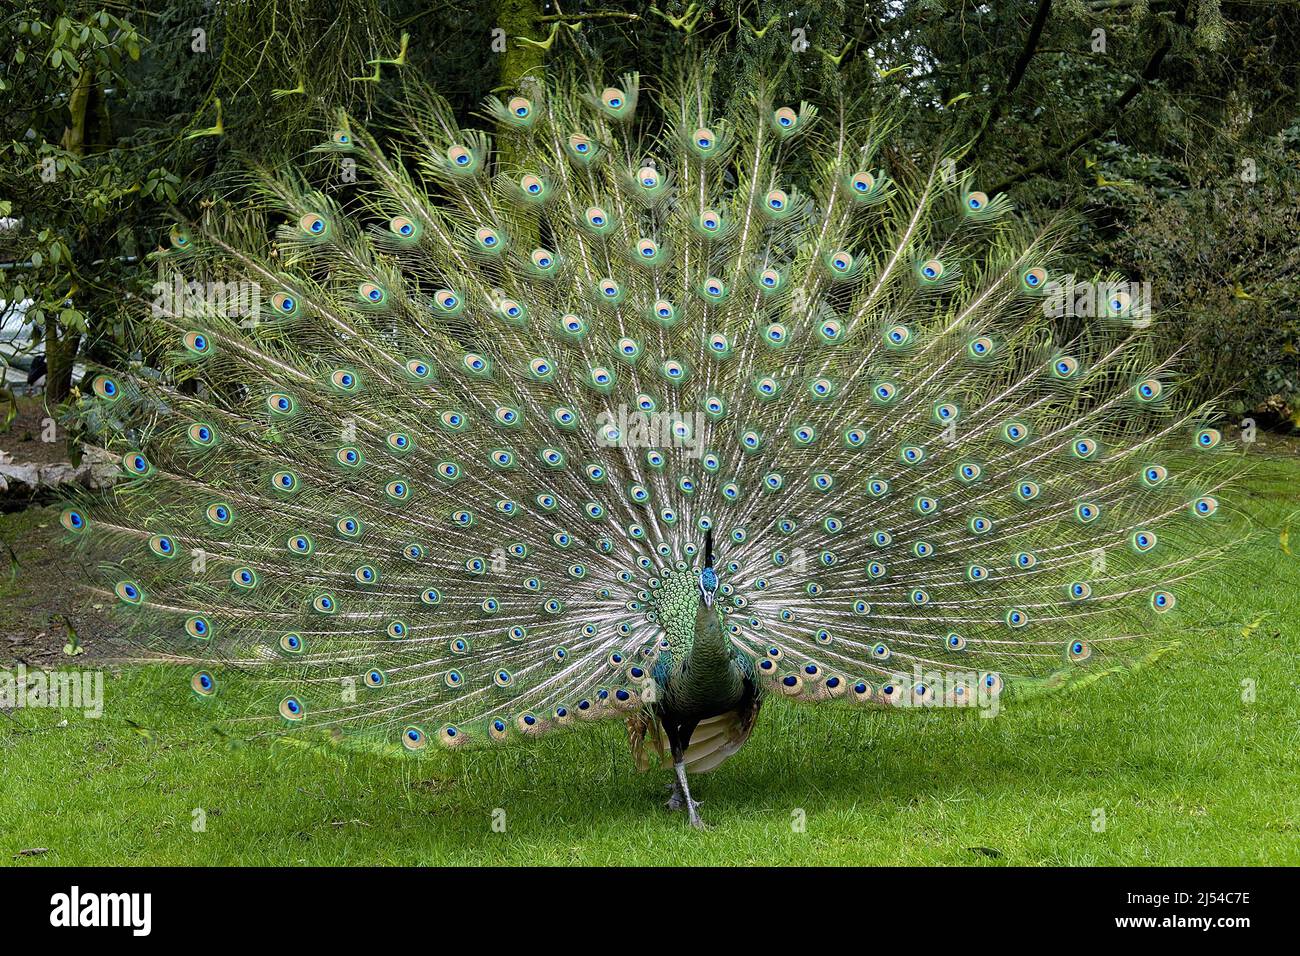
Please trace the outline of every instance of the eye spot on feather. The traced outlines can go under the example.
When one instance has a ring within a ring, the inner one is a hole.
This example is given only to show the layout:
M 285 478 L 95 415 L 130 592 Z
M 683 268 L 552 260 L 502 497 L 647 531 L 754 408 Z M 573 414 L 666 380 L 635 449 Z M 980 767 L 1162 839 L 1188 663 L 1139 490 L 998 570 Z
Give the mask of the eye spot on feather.
M 463 171 L 468 171 L 474 169 L 476 165 L 476 158 L 470 149 L 461 145 L 453 145 L 446 152 L 447 160 L 456 168 Z
M 217 686 L 215 680 L 209 671 L 199 671 L 192 676 L 190 685 L 195 694 L 201 697 L 209 697 L 216 693 Z
M 119 400 L 120 396 L 120 390 L 116 381 L 108 375 L 99 375 L 93 380 L 92 389 L 97 396 L 111 402 L 115 402 Z
M 144 600 L 144 593 L 136 582 L 129 580 L 122 580 L 115 584 L 114 591 L 119 600 L 128 605 L 141 605 Z
M 328 222 L 322 216 L 313 213 L 304 215 L 298 221 L 299 227 L 306 233 L 311 236 L 316 237 L 325 236 L 328 232 Z
M 127 474 L 139 477 L 144 477 L 152 474 L 153 466 L 143 453 L 137 451 L 125 454 L 122 458 L 122 467 Z
M 908 344 L 912 338 L 912 331 L 906 326 L 901 324 L 892 326 L 885 331 L 885 338 L 889 345 L 895 347 L 900 347 Z
M 210 448 L 217 444 L 217 434 L 213 426 L 206 423 L 195 423 L 187 428 L 187 435 L 191 443 L 198 448 Z
M 1135 530 L 1130 537 L 1130 543 L 1133 549 L 1138 553 L 1144 554 L 1152 550 L 1156 547 L 1158 541 L 1158 537 L 1154 531 L 1144 530 Z
M 213 628 L 209 620 L 204 615 L 192 615 L 185 621 L 184 630 L 193 639 L 205 641 L 210 640 Z
M 859 172 L 850 177 L 849 181 L 850 187 L 854 192 L 862 194 L 869 193 L 875 189 L 876 184 L 876 180 L 874 176 L 867 172 Z
M 88 520 L 82 512 L 74 508 L 67 508 L 61 513 L 60 520 L 61 525 L 67 530 L 74 533 L 80 533 L 84 531 L 88 525 Z
M 783 107 L 776 110 L 773 115 L 773 121 L 776 126 L 783 130 L 791 130 L 799 123 L 799 116 L 791 107 Z
M 1048 274 L 1044 268 L 1037 266 L 1025 270 L 1021 275 L 1020 281 L 1022 288 L 1028 291 L 1033 291 L 1041 289 L 1047 284 Z
M 203 333 L 199 331 L 187 331 L 182 338 L 182 342 L 185 348 L 191 353 L 201 357 L 210 354 L 211 350 L 211 343 L 208 337 Z

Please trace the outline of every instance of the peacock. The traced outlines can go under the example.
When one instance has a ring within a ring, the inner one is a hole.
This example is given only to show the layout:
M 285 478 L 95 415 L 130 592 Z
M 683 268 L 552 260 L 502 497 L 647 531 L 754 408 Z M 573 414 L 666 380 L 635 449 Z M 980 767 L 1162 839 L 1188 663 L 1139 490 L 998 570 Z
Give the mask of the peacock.
M 997 707 L 1022 688 L 1060 685 L 1089 663 L 1115 667 L 1158 633 L 1185 583 L 1229 547 L 1218 496 L 1234 475 L 1233 456 L 1209 409 L 1179 399 L 1179 358 L 1156 347 L 1148 293 L 1118 277 L 1080 283 L 1063 268 L 1072 234 L 1068 220 L 1020 221 L 1008 197 L 980 191 L 956 144 L 918 162 L 890 147 L 897 126 L 887 113 L 847 98 L 819 107 L 760 77 L 724 97 L 708 64 L 695 63 L 654 83 L 578 67 L 488 99 L 471 129 L 432 91 L 410 98 L 381 142 L 352 116 L 331 115 L 318 146 L 292 167 L 252 172 L 242 208 L 176 226 L 154 258 L 160 282 L 135 323 L 135 355 L 91 371 L 74 413 L 83 435 L 121 463 L 113 490 L 68 501 L 59 519 L 132 648 L 174 670 L 183 705 L 237 733 L 354 738 L 393 752 L 505 745 L 604 720 L 624 721 L 637 767 L 672 764 L 670 807 L 703 825 L 687 777 L 714 769 L 746 743 L 769 696 L 840 707 Z

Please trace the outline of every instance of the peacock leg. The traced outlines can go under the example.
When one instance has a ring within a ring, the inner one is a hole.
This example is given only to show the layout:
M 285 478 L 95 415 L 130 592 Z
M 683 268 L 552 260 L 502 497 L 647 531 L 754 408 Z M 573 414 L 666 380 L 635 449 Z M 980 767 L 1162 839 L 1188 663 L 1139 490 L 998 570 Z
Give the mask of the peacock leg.
M 673 793 L 667 805 L 671 809 L 680 809 L 684 807 L 688 810 L 690 824 L 694 827 L 703 829 L 704 825 L 698 814 L 699 803 L 691 798 L 685 769 L 684 756 L 686 748 L 699 721 L 691 720 L 681 724 L 675 719 L 661 715 L 661 719 L 669 744 L 674 764 L 676 780 L 673 786 Z
M 681 786 L 675 776 L 673 781 L 669 786 L 671 793 L 669 798 L 665 805 L 670 810 L 676 811 L 684 808 L 685 804 L 685 799 L 682 794 Z
M 690 825 L 698 829 L 703 829 L 704 825 L 698 813 L 699 803 L 691 798 L 684 763 L 679 761 L 673 764 L 681 791 L 685 798 L 685 804 L 688 810 Z

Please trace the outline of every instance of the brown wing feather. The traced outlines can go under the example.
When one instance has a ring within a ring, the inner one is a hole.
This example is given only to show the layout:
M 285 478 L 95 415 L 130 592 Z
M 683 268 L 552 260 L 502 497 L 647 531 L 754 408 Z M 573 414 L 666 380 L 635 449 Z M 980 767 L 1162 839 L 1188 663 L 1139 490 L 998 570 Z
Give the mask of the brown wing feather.
M 713 770 L 738 750 L 745 743 L 752 732 L 761 704 L 761 697 L 753 694 L 738 708 L 701 721 L 694 730 L 684 756 L 685 769 L 690 773 L 703 773 Z M 649 750 L 653 750 L 662 766 L 669 763 L 667 738 L 659 721 L 650 711 L 642 711 L 626 719 L 629 741 L 637 769 L 642 772 L 650 768 Z

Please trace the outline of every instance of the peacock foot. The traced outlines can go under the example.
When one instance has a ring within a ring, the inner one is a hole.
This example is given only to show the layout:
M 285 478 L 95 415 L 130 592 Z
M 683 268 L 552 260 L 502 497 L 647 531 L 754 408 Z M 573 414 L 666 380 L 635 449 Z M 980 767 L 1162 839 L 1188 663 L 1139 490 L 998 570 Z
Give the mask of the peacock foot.
M 674 783 L 667 788 L 671 791 L 669 799 L 665 802 L 665 807 L 671 811 L 680 811 L 687 808 L 687 800 L 678 784 Z M 703 826 L 698 815 L 698 809 L 702 802 L 691 799 L 689 811 L 692 825 L 699 827 Z
M 685 808 L 685 799 L 682 793 L 680 785 L 676 781 L 666 786 L 670 792 L 670 796 L 664 806 L 671 811 L 677 811 Z
M 708 829 L 697 812 L 700 805 L 700 801 L 689 800 L 689 822 L 692 827 L 699 830 Z

